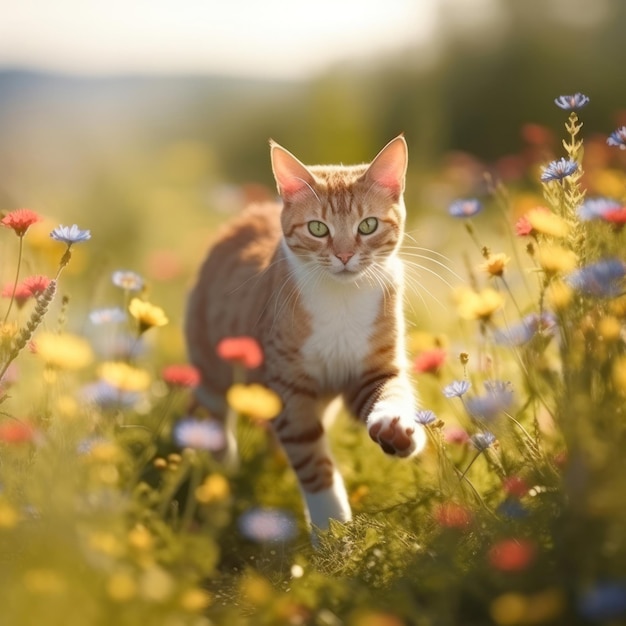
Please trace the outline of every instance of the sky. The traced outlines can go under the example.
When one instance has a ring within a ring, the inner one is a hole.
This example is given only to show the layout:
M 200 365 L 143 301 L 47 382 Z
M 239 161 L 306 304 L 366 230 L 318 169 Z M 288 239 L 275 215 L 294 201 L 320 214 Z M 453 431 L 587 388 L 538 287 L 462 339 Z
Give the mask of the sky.
M 335 62 L 361 57 L 374 57 L 394 49 L 427 42 L 436 28 L 438 6 L 442 0 L 21 0 L 4 4 L 0 21 L 0 67 L 24 67 L 83 74 L 150 73 L 211 73 L 247 76 L 294 78 L 312 74 Z

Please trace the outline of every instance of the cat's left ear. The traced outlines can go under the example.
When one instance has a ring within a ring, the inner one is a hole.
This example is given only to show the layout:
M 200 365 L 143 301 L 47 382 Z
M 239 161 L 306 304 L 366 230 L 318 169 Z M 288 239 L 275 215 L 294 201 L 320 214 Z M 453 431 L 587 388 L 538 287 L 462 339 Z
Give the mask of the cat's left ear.
M 403 135 L 400 135 L 389 142 L 378 154 L 374 159 L 368 168 L 364 176 L 368 180 L 389 191 L 394 197 L 399 198 L 404 191 L 406 174 L 408 162 L 408 147 Z
M 315 181 L 312 175 L 309 171 L 294 155 L 272 140 L 270 140 L 272 170 L 276 181 L 279 193 L 284 200 L 291 198 L 300 192 L 306 189 L 311 189 L 315 185 Z

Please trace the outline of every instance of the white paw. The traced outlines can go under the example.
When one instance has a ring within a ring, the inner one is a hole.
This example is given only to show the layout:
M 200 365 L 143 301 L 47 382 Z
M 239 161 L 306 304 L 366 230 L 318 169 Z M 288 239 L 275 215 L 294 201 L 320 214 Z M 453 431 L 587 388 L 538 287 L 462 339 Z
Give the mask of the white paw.
M 408 457 L 419 453 L 425 445 L 426 437 L 423 427 L 415 421 L 413 412 L 407 413 L 406 409 L 395 407 L 389 403 L 380 402 L 376 405 L 368 419 L 367 426 L 370 437 L 379 444 L 385 453 L 402 457 Z

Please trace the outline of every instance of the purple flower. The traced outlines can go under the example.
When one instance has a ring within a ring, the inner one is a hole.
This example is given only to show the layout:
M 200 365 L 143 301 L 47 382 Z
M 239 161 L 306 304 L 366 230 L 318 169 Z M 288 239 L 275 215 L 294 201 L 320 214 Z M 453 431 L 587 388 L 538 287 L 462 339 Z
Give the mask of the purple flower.
M 577 110 L 587 105 L 590 101 L 589 97 L 581 93 L 576 93 L 572 95 L 561 95 L 554 100 L 555 104 L 560 108 L 567 111 Z
M 81 390 L 81 396 L 85 402 L 95 405 L 103 410 L 110 409 L 129 408 L 135 405 L 142 396 L 138 392 L 124 391 L 114 387 L 105 381 L 98 381 L 84 386 Z
M 512 519 L 522 519 L 529 516 L 529 510 L 516 499 L 506 498 L 497 508 L 497 512 L 503 516 Z
M 612 297 L 620 295 L 624 291 L 622 283 L 622 280 L 626 274 L 626 265 L 621 261 L 617 259 L 607 259 L 588 266 L 584 267 L 569 274 L 566 281 L 570 286 L 584 294 L 597 297 Z
M 622 150 L 626 149 L 626 126 L 622 126 L 613 132 L 607 139 L 607 144 L 610 146 L 614 146 L 618 147 Z
M 540 181 L 545 182 L 561 180 L 577 171 L 578 169 L 578 163 L 574 161 L 563 158 L 559 160 L 550 162 L 543 170 Z
M 443 390 L 444 396 L 448 398 L 461 397 L 468 391 L 471 386 L 470 382 L 466 380 L 462 380 L 460 381 L 454 381 L 446 386 Z
M 285 542 L 294 538 L 297 534 L 297 527 L 294 519 L 291 514 L 279 509 L 257 507 L 250 510 L 241 515 L 238 519 L 238 526 L 241 533 L 245 538 L 258 543 L 279 542 Z
M 475 434 L 470 437 L 470 441 L 479 452 L 483 452 L 493 445 L 496 440 L 495 434 L 487 431 L 483 431 Z
M 477 420 L 490 421 L 494 419 L 511 405 L 513 400 L 513 393 L 509 383 L 498 381 L 488 381 L 484 383 L 487 394 L 466 399 L 466 407 L 470 417 Z
M 586 221 L 604 218 L 607 213 L 620 209 L 623 205 L 615 199 L 602 197 L 596 198 L 588 198 L 578 209 L 578 215 L 581 220 Z
M 173 431 L 173 437 L 176 444 L 181 447 L 205 450 L 214 452 L 223 450 L 226 444 L 226 437 L 223 426 L 216 420 L 212 419 L 200 419 L 192 417 L 184 417 L 175 424 Z
M 520 322 L 505 329 L 496 329 L 493 334 L 494 342 L 498 345 L 511 346 L 520 346 L 530 341 L 539 330 L 552 330 L 556 323 L 554 316 L 547 313 L 540 315 L 535 312 L 524 317 Z
M 433 411 L 429 410 L 417 410 L 415 417 L 415 421 L 422 425 L 428 425 L 433 423 L 437 421 L 437 417 Z
M 471 217 L 479 213 L 483 208 L 483 206 L 479 200 L 474 198 L 469 199 L 461 199 L 457 200 L 450 205 L 448 209 L 449 214 L 454 217 Z
M 592 587 L 582 594 L 578 604 L 580 613 L 588 620 L 606 623 L 615 621 L 620 618 L 626 616 L 626 584 L 622 582 L 606 582 L 602 583 L 597 583 Z
M 77 225 L 74 224 L 70 227 L 61 225 L 54 229 L 50 234 L 50 238 L 66 243 L 69 247 L 73 244 L 89 240 L 91 238 L 91 234 L 89 230 L 80 230 Z

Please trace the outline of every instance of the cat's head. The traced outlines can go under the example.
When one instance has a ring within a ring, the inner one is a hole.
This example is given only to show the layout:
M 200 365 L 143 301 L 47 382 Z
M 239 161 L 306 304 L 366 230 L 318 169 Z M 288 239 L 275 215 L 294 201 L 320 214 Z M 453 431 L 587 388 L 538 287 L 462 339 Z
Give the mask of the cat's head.
M 323 269 L 338 280 L 353 281 L 374 266 L 382 264 L 397 250 L 404 232 L 405 212 L 403 197 L 408 154 L 406 141 L 400 135 L 387 144 L 370 164 L 350 166 L 305 166 L 294 156 L 275 142 L 271 142 L 271 157 L 273 173 L 284 205 L 281 217 L 284 239 L 288 247 L 301 263 Z

